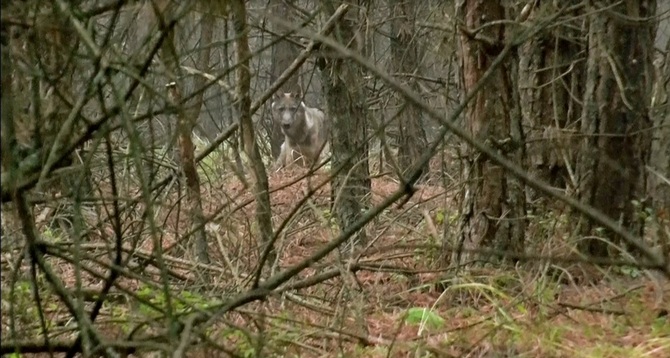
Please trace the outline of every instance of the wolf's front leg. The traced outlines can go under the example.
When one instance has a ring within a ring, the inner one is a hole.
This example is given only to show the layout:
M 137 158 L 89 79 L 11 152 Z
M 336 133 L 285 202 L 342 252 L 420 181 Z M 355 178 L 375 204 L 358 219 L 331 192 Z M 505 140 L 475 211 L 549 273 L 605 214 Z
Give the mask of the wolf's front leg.
M 281 144 L 280 153 L 277 159 L 272 167 L 272 171 L 275 172 L 287 165 L 286 161 L 287 163 L 288 154 L 290 150 L 286 144 L 286 142 L 285 142 Z

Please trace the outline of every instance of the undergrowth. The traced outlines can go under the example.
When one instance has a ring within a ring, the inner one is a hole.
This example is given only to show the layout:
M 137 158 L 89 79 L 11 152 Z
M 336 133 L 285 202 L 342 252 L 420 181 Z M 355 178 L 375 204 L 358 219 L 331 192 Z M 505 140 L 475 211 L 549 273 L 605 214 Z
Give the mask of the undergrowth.
M 653 273 L 630 267 L 596 269 L 585 263 L 537 260 L 459 270 L 441 265 L 440 242 L 454 230 L 459 213 L 452 201 L 454 193 L 437 186 L 423 185 L 405 209 L 389 209 L 366 228 L 371 243 L 360 255 L 353 275 L 345 272 L 344 253 L 333 253 L 300 273 L 289 284 L 335 269 L 341 272 L 317 284 L 269 295 L 265 300 L 246 304 L 192 333 L 188 358 L 235 355 L 243 357 L 338 357 L 664 357 L 670 355 L 669 283 Z M 96 331 L 109 342 L 136 337 L 163 335 L 172 339 L 139 348 L 140 352 L 177 346 L 184 337 L 170 333 L 176 317 L 185 322 L 191 314 L 224 306 L 232 298 L 250 288 L 259 253 L 252 232 L 253 203 L 248 203 L 249 190 L 233 177 L 223 179 L 224 185 L 203 182 L 203 205 L 212 217 L 209 229 L 212 264 L 196 266 L 187 250 L 182 258 L 168 251 L 161 265 L 145 261 L 154 250 L 150 233 L 140 231 L 139 254 L 126 266 L 132 274 L 123 275 L 109 295 L 96 322 Z M 35 286 L 30 279 L 30 268 L 20 248 L 2 247 L 2 338 L 15 337 L 14 341 L 42 341 L 42 329 L 35 297 L 39 296 L 46 324 L 53 342 L 72 340 L 79 329 L 55 290 L 40 273 Z M 279 257 L 271 266 L 272 273 L 289 267 L 315 252 L 340 232 L 328 208 L 329 193 L 327 185 L 310 202 L 310 209 L 298 211 L 277 243 Z M 78 265 L 54 254 L 47 259 L 76 301 L 88 312 L 98 296 L 84 293 L 99 286 L 107 270 L 102 263 L 109 262 L 112 237 L 103 217 L 87 224 L 100 228 L 89 234 Z M 534 219 L 528 230 L 530 238 L 527 250 L 545 256 L 564 256 L 574 252 L 574 244 L 563 230 L 568 220 L 565 213 L 555 212 Z M 275 191 L 295 180 L 302 172 L 287 170 L 270 176 L 275 229 L 305 192 L 305 180 Z M 187 218 L 177 217 L 173 208 L 176 197 L 166 196 L 156 203 L 162 224 L 160 240 L 165 246 L 178 240 Z M 40 234 L 47 245 L 71 245 L 71 235 L 43 222 Z M 398 184 L 388 177 L 373 179 L 372 203 L 388 195 Z M 199 167 L 204 178 L 219 176 L 221 157 L 213 156 Z M 3 221 L 3 239 L 11 233 L 11 223 Z M 137 228 L 130 220 L 123 225 L 129 234 Z M 77 289 L 75 270 L 80 270 L 82 290 Z M 204 272 L 210 281 L 205 285 L 202 280 Z

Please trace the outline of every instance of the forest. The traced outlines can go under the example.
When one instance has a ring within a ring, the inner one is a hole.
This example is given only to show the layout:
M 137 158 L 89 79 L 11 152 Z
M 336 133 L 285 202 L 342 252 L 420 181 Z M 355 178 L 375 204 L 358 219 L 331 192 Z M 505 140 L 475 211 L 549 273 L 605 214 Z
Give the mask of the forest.
M 1 2 L 1 230 L 0 235 L 1 357 L 13 357 L 670 357 L 670 0 L 193 0 L 15 0 Z

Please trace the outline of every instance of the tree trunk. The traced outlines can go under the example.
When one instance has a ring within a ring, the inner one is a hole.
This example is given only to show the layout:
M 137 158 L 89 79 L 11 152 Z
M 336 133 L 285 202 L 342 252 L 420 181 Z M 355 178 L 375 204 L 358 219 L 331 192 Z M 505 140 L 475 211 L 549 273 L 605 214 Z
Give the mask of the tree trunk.
M 276 43 L 272 48 L 272 59 L 270 83 L 274 83 L 278 78 L 291 64 L 298 55 L 298 49 L 290 41 L 283 39 Z M 276 160 L 280 152 L 280 147 L 284 140 L 284 136 L 281 130 L 279 123 L 271 119 L 271 129 L 269 132 L 272 157 Z M 270 0 L 270 14 L 285 20 L 291 20 L 290 13 L 288 6 L 283 0 Z M 279 92 L 285 93 L 292 92 L 297 92 L 301 90 L 298 83 L 298 75 L 293 75 L 280 87 Z M 276 34 L 280 34 L 287 29 L 274 22 L 272 22 L 272 31 Z
M 182 104 L 182 97 L 179 84 L 173 81 L 168 87 L 168 97 L 173 105 L 177 107 L 177 129 L 179 156 L 179 163 L 186 182 L 187 197 L 187 205 L 191 220 L 191 229 L 193 229 L 195 254 L 199 262 L 207 264 L 210 262 L 209 252 L 204 224 L 205 220 L 202 208 L 202 199 L 200 193 L 200 180 L 195 161 L 195 149 L 192 138 L 192 133 L 197 121 L 202 105 L 202 92 L 186 104 Z M 181 77 L 177 51 L 175 47 L 174 30 L 167 35 L 160 52 L 161 59 L 165 64 L 169 77 L 176 80 Z M 211 41 L 213 19 L 205 14 L 201 26 L 201 35 L 204 41 Z M 198 63 L 200 70 L 205 71 L 208 66 L 210 53 L 209 46 L 199 54 Z M 205 80 L 197 79 L 195 90 L 197 90 L 205 84 Z M 173 11 L 167 3 L 163 3 L 166 15 Z
M 256 139 L 256 134 L 251 114 L 250 81 L 250 74 L 249 59 L 251 53 L 248 38 L 249 29 L 247 25 L 247 15 L 244 0 L 235 0 L 230 2 L 233 16 L 233 26 L 236 38 L 237 80 L 237 86 L 236 90 L 239 101 L 238 103 L 240 119 L 240 136 L 244 151 L 249 161 L 253 182 L 253 192 L 256 202 L 256 220 L 260 235 L 260 253 L 262 254 L 273 237 L 272 216 L 270 203 L 268 179 Z M 269 261 L 274 262 L 274 250 L 273 254 Z
M 650 165 L 653 171 L 649 176 L 649 194 L 654 200 L 654 206 L 659 216 L 663 219 L 670 223 L 670 184 L 666 181 L 670 180 L 670 36 L 665 47 L 665 56 L 658 56 L 654 62 L 655 80 L 651 102 L 652 116 L 656 130 L 653 131 L 653 135 Z M 670 20 L 666 20 L 670 25 Z
M 15 130 L 13 102 L 12 64 L 11 59 L 9 42 L 10 34 L 9 27 L 2 23 L 0 33 L 1 48 L 0 71 L 2 91 L 0 91 L 0 109 L 1 113 L 0 120 L 1 152 L 2 164 L 1 162 L 3 176 L 7 174 L 7 179 L 3 180 L 3 185 L 14 186 L 14 180 L 17 173 L 18 163 L 16 155 L 11 154 L 17 149 Z M 2 8 L 6 7 L 4 2 Z
M 623 226 L 635 233 L 642 234 L 643 223 L 635 213 L 642 208 L 636 208 L 633 201 L 643 202 L 645 193 L 646 171 L 645 167 L 649 162 L 650 147 L 651 143 L 649 108 L 652 79 L 653 20 L 640 20 L 632 21 L 627 19 L 646 19 L 654 14 L 656 5 L 654 0 L 627 1 L 621 5 L 619 1 L 611 0 L 598 3 L 598 7 L 586 10 L 591 14 L 589 22 L 587 74 L 581 128 L 583 138 L 578 166 L 579 198 L 620 222 Z M 610 243 L 597 238 L 587 238 L 579 244 L 584 253 L 600 257 L 608 256 Z M 607 237 L 608 233 L 599 232 L 593 222 L 583 219 L 578 227 L 582 235 L 589 236 Z M 600 11 L 600 6 L 607 7 L 608 11 Z M 616 242 L 617 238 L 609 237 Z
M 238 136 L 230 136 L 228 142 L 231 148 L 235 163 L 235 168 L 239 176 L 242 176 L 244 172 L 244 167 L 240 153 L 243 150 L 240 145 L 240 141 Z M 224 65 L 223 68 L 228 69 L 232 68 L 230 61 L 230 54 L 228 41 L 222 45 L 223 54 L 222 61 Z M 226 111 L 232 123 L 236 117 L 235 110 L 232 106 L 228 106 Z M 224 28 L 223 32 L 225 36 L 229 36 L 229 22 L 224 20 Z M 233 83 L 232 77 L 233 77 L 234 73 L 228 73 L 225 78 L 228 83 Z M 230 101 L 231 105 L 235 100 L 231 96 Z M 220 6 L 227 6 L 227 3 Z
M 392 71 L 400 78 L 406 79 L 406 84 L 415 91 L 419 92 L 419 88 L 413 76 L 417 74 L 419 66 L 420 51 L 415 25 L 417 3 L 406 0 L 389 0 L 389 6 L 391 10 L 391 63 Z M 413 105 L 406 104 L 404 100 L 397 100 L 401 112 L 398 116 L 399 124 L 399 139 L 398 164 L 404 176 L 416 169 L 416 158 L 419 158 L 427 146 L 426 134 L 421 122 L 421 111 Z M 427 164 L 421 169 L 423 174 L 429 173 Z
M 578 124 L 582 109 L 580 103 L 573 99 L 574 94 L 582 93 L 584 84 L 584 48 L 582 26 L 581 10 L 576 10 L 571 13 L 566 13 L 560 20 L 563 25 L 555 29 L 543 31 L 520 47 L 520 74 L 519 78 L 521 97 L 522 114 L 524 125 L 528 129 L 526 134 L 529 171 L 539 178 L 557 187 L 563 188 L 570 183 L 575 164 L 574 148 L 577 142 Z M 544 16 L 547 10 L 541 12 L 532 10 L 528 19 L 532 21 L 537 16 Z M 582 0 L 571 0 L 560 3 L 561 8 Z M 548 2 L 543 8 L 552 7 L 551 12 L 558 11 Z
M 12 59 L 10 55 L 10 28 L 3 22 L 0 26 L 0 73 L 2 90 L 0 92 L 0 147 L 2 184 L 3 188 L 14 188 L 19 175 L 18 167 L 19 156 L 15 154 L 18 149 L 16 137 L 16 133 L 14 113 L 14 103 L 12 74 L 13 72 Z M 1 207 L 2 223 L 0 226 L 0 236 L 2 239 L 0 249 L 7 252 L 19 247 L 19 240 L 14 235 L 10 234 L 18 225 L 19 221 L 15 210 L 8 210 L 8 204 Z M 7 3 L 2 3 L 3 12 Z M 14 190 L 11 190 L 10 195 L 15 196 Z
M 367 134 L 368 113 L 366 107 L 366 94 L 362 80 L 363 76 L 361 68 L 351 61 L 331 58 L 325 60 L 325 66 L 322 70 L 323 91 L 326 101 L 327 114 L 331 119 L 332 158 L 331 165 L 333 169 L 343 168 L 331 183 L 331 195 L 333 202 L 333 211 L 340 227 L 344 228 L 350 225 L 361 217 L 361 212 L 365 208 L 371 188 L 369 173 Z M 356 13 L 349 12 L 342 21 L 337 24 L 334 33 L 338 41 L 355 49 L 359 46 L 358 41 L 359 37 L 354 26 L 361 21 Z M 367 240 L 363 229 L 353 239 L 353 243 L 363 243 Z M 327 6 L 327 16 L 331 16 L 335 10 L 333 3 Z
M 202 208 L 202 202 L 200 194 L 200 181 L 196 166 L 194 152 L 195 150 L 191 135 L 195 122 L 196 118 L 190 117 L 184 109 L 179 109 L 177 117 L 177 129 L 180 167 L 186 181 L 187 199 L 187 205 L 191 220 L 191 228 L 195 229 L 193 233 L 195 239 L 194 246 L 197 259 L 202 263 L 208 264 L 210 261 L 206 235 L 204 225 L 204 216 Z M 168 96 L 172 104 L 176 106 L 180 105 L 182 98 L 176 83 L 172 83 L 168 88 Z
M 515 227 L 511 223 L 522 223 L 522 217 L 516 217 L 525 200 L 518 198 L 519 186 L 511 187 L 506 179 L 504 170 L 486 157 L 471 148 L 464 148 L 464 166 L 465 186 L 461 201 L 461 216 L 458 247 L 451 264 L 458 264 L 462 259 L 469 261 L 476 258 L 485 259 L 487 257 L 473 253 L 478 249 L 489 249 L 521 251 L 523 242 L 523 226 Z M 478 92 L 466 111 L 466 125 L 472 136 L 495 147 L 503 153 L 517 159 L 520 128 L 512 128 L 512 109 L 518 110 L 513 93 L 514 89 L 509 77 L 509 66 L 501 66 L 494 75 L 486 90 Z M 488 40 L 476 39 L 465 31 L 460 35 L 463 82 L 463 92 L 470 92 L 503 48 L 504 30 L 500 25 L 486 27 L 477 34 Z M 504 19 L 505 10 L 500 1 L 465 0 L 457 9 L 469 31 L 482 27 L 486 22 Z M 463 254 L 463 248 L 467 253 Z

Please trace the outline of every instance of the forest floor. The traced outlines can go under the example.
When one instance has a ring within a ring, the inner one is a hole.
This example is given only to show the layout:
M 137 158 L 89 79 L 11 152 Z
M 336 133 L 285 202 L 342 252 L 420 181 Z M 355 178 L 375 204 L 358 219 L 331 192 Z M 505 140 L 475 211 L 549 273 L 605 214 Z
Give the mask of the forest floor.
M 393 205 L 366 226 L 367 244 L 358 250 L 355 274 L 347 272 L 348 254 L 334 252 L 298 273 L 287 284 L 300 284 L 302 288 L 288 290 L 282 295 L 270 295 L 265 301 L 248 303 L 228 314 L 205 332 L 220 348 L 205 348 L 203 343 L 185 352 L 184 357 L 224 357 L 221 346 L 238 356 L 369 357 L 670 357 L 670 282 L 653 273 L 628 267 L 600 268 L 582 263 L 557 260 L 520 261 L 515 267 L 486 267 L 458 272 L 442 266 L 442 240 L 452 240 L 457 225 L 456 184 L 427 181 L 404 206 Z M 211 265 L 195 265 L 188 257 L 171 250 L 165 254 L 176 310 L 216 305 L 249 289 L 258 258 L 257 233 L 251 189 L 234 177 L 225 180 L 203 181 L 202 191 L 204 215 L 214 217 L 208 225 Z M 340 233 L 329 211 L 330 188 L 326 183 L 288 223 L 276 244 L 278 257 L 271 270 L 275 274 L 307 259 Z M 138 297 L 160 306 L 166 304 L 159 287 L 166 273 L 150 266 L 142 275 L 153 278 L 154 283 L 135 277 L 122 277 L 117 285 L 138 296 L 105 304 L 96 326 L 108 341 L 127 339 L 130 328 L 155 316 L 146 304 L 138 304 Z M 298 181 L 305 172 L 299 168 L 269 174 L 274 229 L 278 228 L 309 190 L 327 179 L 323 172 Z M 568 257 L 572 246 L 561 227 L 566 224 L 565 213 L 552 212 L 529 223 L 527 252 L 544 257 Z M 184 213 L 177 215 L 175 196 L 163 198 L 156 211 L 163 249 L 169 248 L 188 227 L 189 219 Z M 14 290 L 15 299 L 14 324 L 26 339 L 37 339 L 29 332 L 40 332 L 29 284 Z M 46 296 L 49 328 L 63 331 L 61 337 L 72 336 L 72 321 L 63 322 L 70 315 L 53 294 Z M 401 187 L 389 176 L 373 179 L 370 205 L 377 204 Z M 2 279 L 2 337 L 7 337 L 9 327 L 8 308 L 9 260 L 4 255 Z M 69 289 L 76 287 L 75 265 L 54 259 L 55 272 Z M 90 236 L 91 253 L 98 242 L 109 242 L 113 236 L 112 225 L 104 226 Z M 149 253 L 155 246 L 146 234 L 137 244 L 141 252 Z M 84 287 L 99 288 L 101 280 L 85 273 L 82 277 Z M 161 321 L 150 323 L 152 333 L 160 332 Z M 130 216 L 123 227 L 133 229 Z M 329 279 L 316 280 L 329 272 Z

